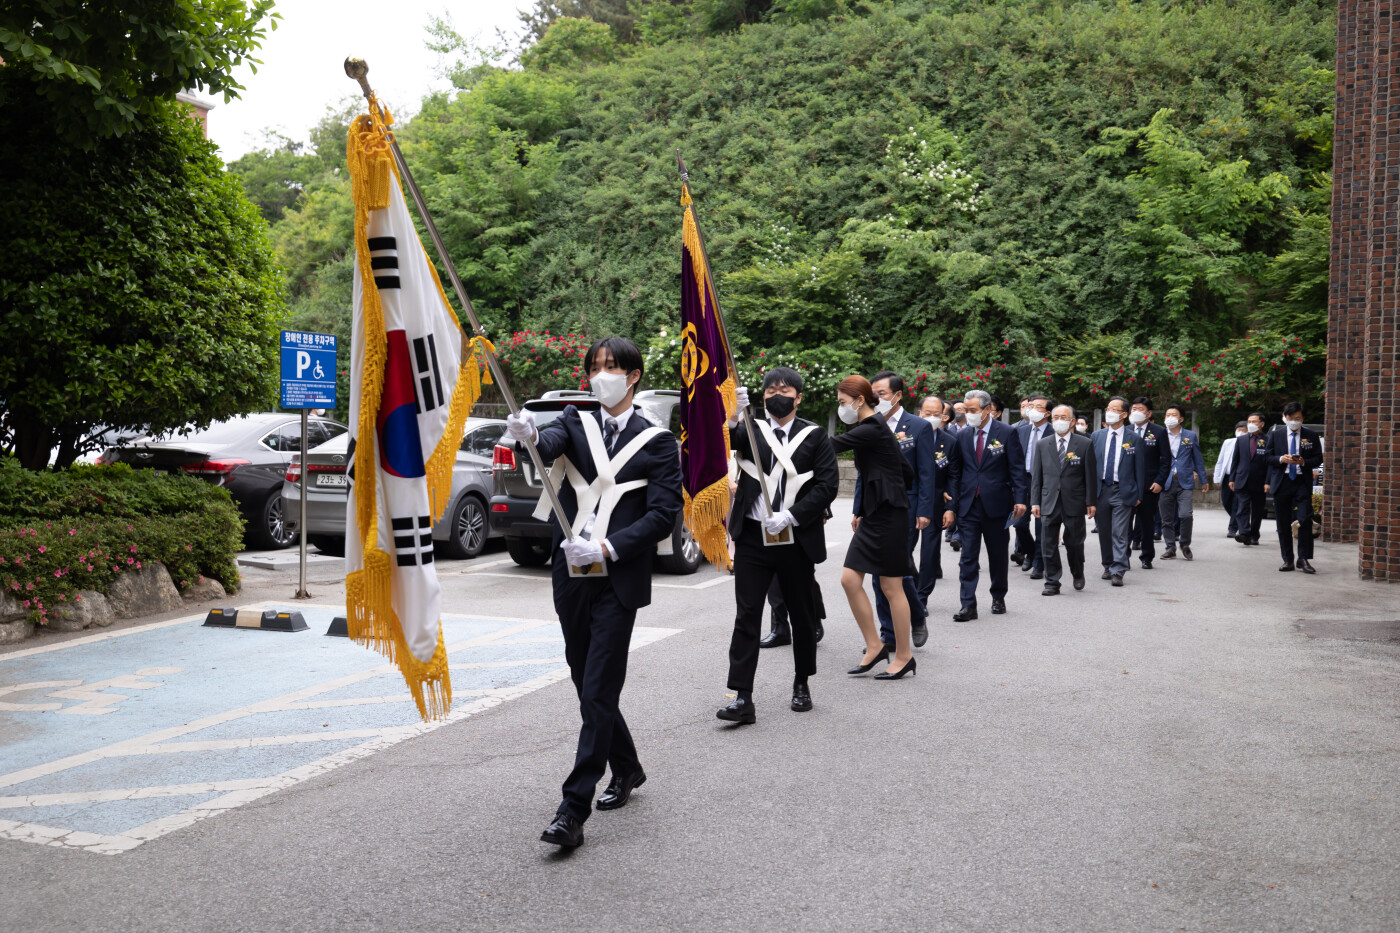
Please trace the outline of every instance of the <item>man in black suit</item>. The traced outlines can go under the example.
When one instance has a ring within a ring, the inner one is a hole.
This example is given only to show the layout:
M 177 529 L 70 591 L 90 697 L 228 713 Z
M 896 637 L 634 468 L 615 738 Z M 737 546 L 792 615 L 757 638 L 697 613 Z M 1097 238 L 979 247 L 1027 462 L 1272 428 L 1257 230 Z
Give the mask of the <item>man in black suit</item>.
M 1236 511 L 1237 539 L 1242 545 L 1258 545 L 1260 532 L 1265 512 L 1268 463 L 1265 456 L 1265 439 L 1262 434 L 1265 423 L 1265 415 L 1255 411 L 1249 415 L 1246 424 L 1246 435 L 1236 439 L 1229 476 L 1229 487 L 1234 494 Z
M 962 623 L 978 618 L 976 595 L 981 547 L 985 542 L 991 580 L 992 614 L 1006 613 L 1009 533 L 1008 517 L 1020 518 L 1026 510 L 1028 486 L 1024 472 L 1024 456 L 1017 434 L 1010 426 L 989 418 L 993 397 L 981 389 L 967 393 L 964 400 L 967 426 L 958 436 L 951 471 L 950 489 L 963 544 L 960 561 L 960 609 L 952 619 Z
M 1098 475 L 1093 443 L 1088 437 L 1074 432 L 1074 409 L 1063 404 L 1052 411 L 1052 434 L 1040 440 L 1032 474 L 1030 498 L 1033 514 L 1041 523 L 1041 546 L 1045 571 L 1045 584 L 1041 595 L 1059 595 L 1062 571 L 1059 549 L 1060 531 L 1064 529 L 1065 550 L 1075 589 L 1081 591 L 1085 587 L 1084 566 L 1084 546 L 1086 535 L 1086 519 L 1094 516 L 1098 493 Z
M 735 545 L 734 563 L 736 618 L 731 640 L 728 687 L 737 693 L 734 702 L 716 712 L 719 719 L 746 724 L 757 721 L 752 693 L 758 657 L 762 615 L 767 594 L 775 576 L 779 582 L 787 608 L 794 650 L 795 676 L 790 708 L 799 712 L 813 709 L 808 678 L 816 672 L 815 626 L 818 612 L 813 595 L 816 564 L 826 560 L 824 520 L 839 487 L 838 462 L 825 430 L 796 416 L 803 383 L 800 373 L 782 366 L 767 371 L 763 383 L 763 404 L 772 422 L 755 421 L 758 457 L 754 457 L 746 429 L 731 425 L 731 446 L 740 461 L 739 485 L 731 507 L 729 526 Z M 777 534 L 790 528 L 793 543 L 766 546 L 763 533 Z M 767 511 L 757 473 L 763 470 L 772 500 L 772 515 Z M 748 391 L 738 389 L 740 411 L 748 406 Z
M 1046 396 L 1035 394 L 1027 397 L 1022 404 L 1023 420 L 1014 426 L 1018 432 L 1025 455 L 1025 471 L 1028 488 L 1040 441 L 1049 435 L 1051 429 L 1049 421 L 1049 400 Z M 1012 555 L 1013 562 L 1020 556 L 1021 571 L 1030 571 L 1030 578 L 1037 580 L 1044 578 L 1044 558 L 1039 544 L 1042 527 L 1042 521 L 1028 513 L 1015 524 L 1017 552 Z
M 591 813 L 596 785 L 609 766 L 613 777 L 596 804 L 600 811 L 625 806 L 633 789 L 646 781 L 633 740 L 618 706 L 637 609 L 650 604 L 653 555 L 658 542 L 672 534 L 682 503 L 682 480 L 675 438 L 666 430 L 650 425 L 632 399 L 642 373 L 644 359 L 634 343 L 622 337 L 596 341 L 588 350 L 583 364 L 602 410 L 582 413 L 572 405 L 558 418 L 536 431 L 534 413 L 524 410 L 507 418 L 507 432 L 518 442 L 534 436 L 542 459 L 557 461 L 550 480 L 559 486 L 559 497 L 575 536 L 567 541 L 551 508 L 553 598 L 563 631 L 566 659 L 579 697 L 582 722 L 574 767 L 563 785 L 563 800 L 540 840 L 571 849 L 583 843 L 582 826 Z M 585 568 L 600 564 L 606 566 L 606 576 L 572 577 L 569 566 Z M 580 483 L 562 482 L 565 460 L 575 468 Z M 636 481 L 644 484 L 619 494 L 616 488 Z
M 929 396 L 922 401 L 920 414 L 934 429 L 935 484 L 938 492 L 934 506 L 935 513 L 933 523 L 923 531 L 919 569 L 918 594 L 927 615 L 927 601 L 935 588 L 937 580 L 942 579 L 941 552 L 943 516 L 951 507 L 951 497 L 948 493 L 949 475 L 956 438 L 956 433 L 948 429 L 950 409 L 939 396 Z M 953 532 L 951 528 L 948 533 L 951 539 Z
M 1310 574 L 1315 572 L 1310 562 L 1313 555 L 1312 472 L 1321 465 L 1323 458 L 1321 439 L 1317 433 L 1303 426 L 1303 407 L 1295 401 L 1286 404 L 1283 410 L 1284 430 L 1271 432 L 1266 443 L 1265 458 L 1268 465 L 1268 481 L 1264 491 L 1273 493 L 1278 536 L 1284 563 L 1279 569 L 1283 572 L 1295 570 L 1293 540 L 1291 531 L 1294 521 L 1298 523 L 1298 542 L 1296 568 Z
M 1156 555 L 1155 540 L 1155 524 L 1159 508 L 1160 495 L 1171 472 L 1171 458 L 1167 428 L 1152 422 L 1152 403 L 1147 397 L 1141 396 L 1133 400 L 1129 417 L 1132 428 L 1141 439 L 1147 485 L 1142 492 L 1142 499 L 1134 515 L 1133 539 L 1140 542 L 1140 561 L 1143 569 L 1151 569 Z
M 1099 479 L 1099 490 L 1095 519 L 1099 532 L 1104 579 L 1119 587 L 1124 585 L 1124 576 L 1130 567 L 1131 522 L 1146 487 L 1145 458 L 1142 452 L 1142 438 L 1124 424 L 1127 406 L 1126 399 L 1115 395 L 1105 407 L 1105 426 L 1094 433 L 1091 438 Z

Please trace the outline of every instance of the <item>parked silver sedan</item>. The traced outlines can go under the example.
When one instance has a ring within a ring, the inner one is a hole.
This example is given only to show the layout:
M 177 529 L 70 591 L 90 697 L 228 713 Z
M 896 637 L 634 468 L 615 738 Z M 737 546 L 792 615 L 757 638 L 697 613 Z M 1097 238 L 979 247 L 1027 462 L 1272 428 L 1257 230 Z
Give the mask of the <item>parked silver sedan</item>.
M 444 556 L 459 559 L 474 557 L 481 553 L 490 534 L 487 507 L 491 493 L 493 449 L 505 430 L 505 422 L 497 419 L 469 418 L 454 466 L 450 503 L 433 528 L 433 539 L 442 544 Z M 325 554 L 344 555 L 348 490 L 348 433 L 310 450 L 306 458 L 309 480 L 307 487 L 308 541 Z M 295 454 L 286 473 L 282 494 L 288 531 L 300 534 L 300 489 L 301 457 Z

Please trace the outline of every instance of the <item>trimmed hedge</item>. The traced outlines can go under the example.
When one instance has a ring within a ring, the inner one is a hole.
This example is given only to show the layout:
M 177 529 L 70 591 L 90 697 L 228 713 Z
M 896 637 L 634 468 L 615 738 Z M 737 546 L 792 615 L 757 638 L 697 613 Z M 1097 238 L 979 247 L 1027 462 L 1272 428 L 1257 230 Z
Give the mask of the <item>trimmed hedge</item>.
M 43 625 L 61 605 L 79 598 L 78 590 L 106 591 L 119 574 L 155 560 L 164 564 L 182 592 L 205 575 L 234 590 L 240 581 L 234 557 L 241 546 L 243 522 L 227 491 L 195 478 L 133 470 L 125 464 L 102 466 L 76 465 L 65 471 L 24 471 L 13 457 L 0 459 L 0 585 L 8 596 L 19 600 L 35 621 Z

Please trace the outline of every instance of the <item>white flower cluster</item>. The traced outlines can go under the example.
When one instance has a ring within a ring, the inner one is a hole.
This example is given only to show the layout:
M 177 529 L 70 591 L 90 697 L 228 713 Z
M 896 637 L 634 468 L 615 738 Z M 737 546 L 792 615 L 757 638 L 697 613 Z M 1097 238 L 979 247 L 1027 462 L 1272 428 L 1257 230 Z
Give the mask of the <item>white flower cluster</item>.
M 973 174 L 964 164 L 944 158 L 934 163 L 931 157 L 926 157 L 927 140 L 921 139 L 915 128 L 909 127 L 908 135 L 887 141 L 886 155 L 908 185 L 914 188 L 920 200 L 934 205 L 940 202 L 964 214 L 976 214 L 983 203 L 986 194 L 980 190 L 980 184 L 973 180 Z M 959 141 L 954 135 L 953 142 Z
M 795 258 L 796 252 L 791 245 L 792 233 L 786 226 L 770 223 L 770 229 L 771 243 L 759 254 L 766 258 L 760 258 L 756 264 L 760 267 L 765 267 L 769 265 L 784 267 Z

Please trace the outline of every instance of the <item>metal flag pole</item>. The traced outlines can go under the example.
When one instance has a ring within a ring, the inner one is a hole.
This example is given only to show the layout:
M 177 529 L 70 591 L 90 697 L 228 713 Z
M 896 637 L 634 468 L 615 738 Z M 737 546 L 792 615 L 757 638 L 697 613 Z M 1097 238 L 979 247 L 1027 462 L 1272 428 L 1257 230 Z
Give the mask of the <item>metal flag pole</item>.
M 484 339 L 480 349 L 511 414 L 518 414 L 520 410 L 506 380 L 505 375 L 495 355 L 486 344 L 486 333 L 475 312 L 471 301 L 450 257 L 419 189 L 392 133 L 387 133 L 390 148 L 401 176 L 404 180 L 443 265 L 470 321 L 475 335 Z M 523 441 L 566 539 L 571 541 L 575 537 L 556 490 L 551 481 L 532 437 Z M 363 59 L 350 57 L 345 60 L 344 68 L 347 75 L 358 82 L 371 108 L 378 108 L 379 104 L 367 80 L 368 66 Z M 593 574 L 598 575 L 604 569 L 597 564 Z
M 738 371 L 721 308 L 713 274 L 709 262 L 694 200 L 692 195 L 690 207 L 700 245 L 701 255 L 714 304 L 717 325 L 727 353 L 729 368 L 737 383 Z M 742 415 L 751 449 L 753 453 L 766 514 L 771 517 L 774 513 L 771 495 L 763 468 L 750 411 L 747 407 Z M 765 544 L 791 543 L 792 537 L 789 529 L 785 529 L 776 536 L 770 536 L 765 528 Z M 690 197 L 688 172 L 678 149 L 676 155 L 684 192 Z

